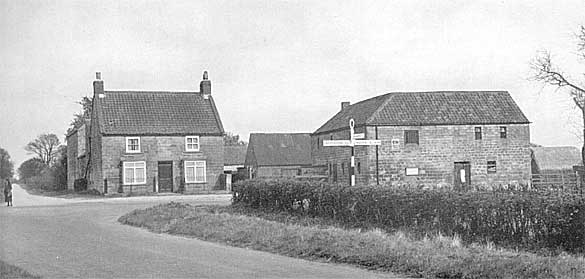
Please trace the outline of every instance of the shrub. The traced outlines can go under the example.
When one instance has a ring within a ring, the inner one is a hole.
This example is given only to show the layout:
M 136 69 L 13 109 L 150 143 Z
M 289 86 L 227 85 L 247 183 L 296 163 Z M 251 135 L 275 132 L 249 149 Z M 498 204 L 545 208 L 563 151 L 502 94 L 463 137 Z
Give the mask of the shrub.
M 499 245 L 531 249 L 555 249 L 559 248 L 572 252 L 585 252 L 585 201 L 583 197 L 561 192 L 532 192 L 510 191 L 482 192 L 457 192 L 442 190 L 398 189 L 376 186 L 350 187 L 305 181 L 269 181 L 247 180 L 234 184 L 233 202 L 257 208 L 288 212 L 294 212 L 333 219 L 352 226 L 381 227 L 390 230 L 407 228 L 415 232 L 426 233 L 441 233 L 449 235 L 458 235 L 466 242 L 492 242 Z
M 79 178 L 74 181 L 74 191 L 76 192 L 87 191 L 87 179 L 83 178 Z

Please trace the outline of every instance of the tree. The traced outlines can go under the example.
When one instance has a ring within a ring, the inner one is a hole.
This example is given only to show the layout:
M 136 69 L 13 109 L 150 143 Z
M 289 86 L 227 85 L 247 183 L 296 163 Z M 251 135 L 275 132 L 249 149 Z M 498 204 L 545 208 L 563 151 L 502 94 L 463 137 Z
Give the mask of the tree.
M 224 145 L 229 146 L 246 145 L 247 143 L 239 138 L 239 135 L 231 133 L 232 132 L 227 132 L 224 136 Z
M 8 178 L 12 178 L 13 174 L 13 163 L 10 156 L 6 150 L 2 148 L 0 148 L 0 178 L 3 179 Z
M 532 66 L 534 73 L 531 79 L 556 87 L 558 89 L 562 89 L 568 93 L 577 107 L 581 110 L 583 121 L 583 137 L 585 138 L 585 79 L 580 81 L 575 81 L 572 79 L 552 62 L 551 55 L 549 51 L 544 51 L 534 59 Z M 585 61 L 585 25 L 581 25 L 579 31 L 576 35 L 577 39 L 577 48 L 579 58 Z M 582 159 L 585 163 L 585 140 L 582 149 Z
M 82 110 L 81 113 L 78 113 L 74 114 L 74 118 L 70 124 L 70 128 L 68 129 L 67 134 L 69 134 L 73 129 L 77 129 L 78 128 L 85 123 L 85 120 L 90 118 L 91 117 L 92 107 L 92 99 L 88 97 L 84 97 L 80 100 L 82 101 L 76 102 L 82 106 Z
M 49 167 L 48 166 L 38 158 L 33 158 L 24 162 L 20 165 L 18 169 L 19 177 L 22 180 L 26 182 L 29 179 L 39 175 L 45 170 Z
M 57 148 L 60 144 L 58 137 L 54 134 L 43 134 L 39 136 L 34 141 L 30 142 L 25 146 L 25 150 L 32 154 L 36 154 L 38 159 L 49 167 L 55 160 L 57 155 Z
M 51 168 L 51 174 L 53 178 L 54 188 L 53 190 L 62 190 L 67 189 L 67 145 L 63 145 L 58 147 L 57 158 L 56 162 Z

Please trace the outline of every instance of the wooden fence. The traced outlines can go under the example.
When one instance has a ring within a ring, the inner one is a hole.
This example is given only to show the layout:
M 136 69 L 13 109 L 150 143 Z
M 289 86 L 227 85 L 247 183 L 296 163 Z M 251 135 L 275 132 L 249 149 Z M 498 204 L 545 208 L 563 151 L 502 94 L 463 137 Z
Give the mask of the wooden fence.
M 582 192 L 582 187 L 578 176 L 576 172 L 572 171 L 549 171 L 545 172 L 531 175 L 531 183 L 533 188 L 540 189 L 547 189 L 569 191 L 573 191 Z

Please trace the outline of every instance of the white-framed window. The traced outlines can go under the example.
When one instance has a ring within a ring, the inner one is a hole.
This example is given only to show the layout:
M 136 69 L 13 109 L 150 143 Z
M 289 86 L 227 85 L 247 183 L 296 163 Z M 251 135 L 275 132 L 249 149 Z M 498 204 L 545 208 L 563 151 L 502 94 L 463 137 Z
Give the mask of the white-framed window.
M 199 140 L 199 136 L 186 136 L 185 139 L 185 150 L 188 151 L 199 151 L 200 147 Z
M 136 162 L 123 162 L 123 177 L 124 185 L 129 185 L 146 184 L 146 166 L 145 161 L 138 161 Z
M 204 161 L 186 161 L 184 162 L 185 174 L 185 182 L 188 183 L 202 183 L 206 182 L 206 162 Z
M 140 141 L 140 137 L 126 137 L 126 152 L 129 153 L 140 153 L 141 151 Z

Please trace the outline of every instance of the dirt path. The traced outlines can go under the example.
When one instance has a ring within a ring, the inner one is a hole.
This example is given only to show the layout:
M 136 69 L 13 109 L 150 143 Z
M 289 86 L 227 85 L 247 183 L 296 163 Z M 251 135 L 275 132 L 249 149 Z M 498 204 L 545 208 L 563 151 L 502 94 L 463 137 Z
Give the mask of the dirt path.
M 142 229 L 122 225 L 117 222 L 118 217 L 136 208 L 142 208 L 173 200 L 196 204 L 229 203 L 229 195 L 199 196 L 140 197 L 125 199 L 71 200 L 28 195 L 22 188 L 15 186 L 15 207 L 0 207 L 0 258 L 10 263 L 47 278 L 316 278 L 385 278 L 393 275 L 372 272 L 343 265 L 319 263 L 285 257 L 263 252 L 231 247 L 203 241 L 161 234 L 154 234 Z

